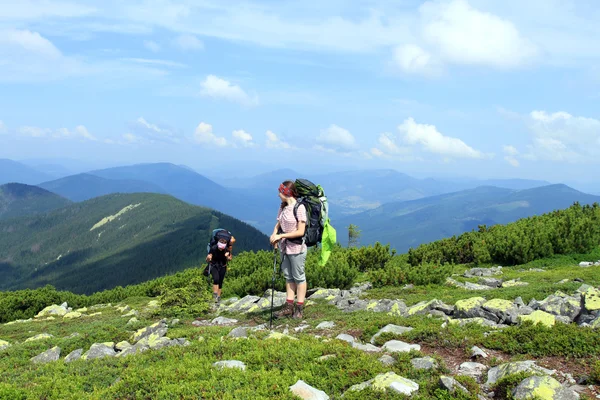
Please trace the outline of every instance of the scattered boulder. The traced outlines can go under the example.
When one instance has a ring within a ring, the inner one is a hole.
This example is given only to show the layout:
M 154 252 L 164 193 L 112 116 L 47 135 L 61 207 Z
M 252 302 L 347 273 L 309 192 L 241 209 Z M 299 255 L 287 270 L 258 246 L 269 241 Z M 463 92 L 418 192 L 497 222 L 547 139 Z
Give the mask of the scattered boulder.
M 166 320 L 162 320 L 145 328 L 137 330 L 132 336 L 132 342 L 136 343 L 145 338 L 149 338 L 151 336 L 154 338 L 159 338 L 165 336 L 167 332 Z
M 113 357 L 117 355 L 117 353 L 114 349 L 114 342 L 107 342 L 105 343 L 96 343 L 92 344 L 91 348 L 84 354 L 80 357 L 84 360 L 88 360 L 101 358 L 108 357 Z
M 521 361 L 505 363 L 490 369 L 488 372 L 488 377 L 486 385 L 490 386 L 494 384 L 499 380 L 507 376 L 521 372 L 529 372 L 534 374 L 553 375 L 556 371 L 546 369 L 537 365 L 533 360 L 528 360 L 526 361 Z
M 46 333 L 42 333 L 29 338 L 25 340 L 25 342 L 29 342 L 34 341 L 43 340 L 51 338 L 55 337 L 54 336 L 50 334 Z
M 296 396 L 304 400 L 328 400 L 329 396 L 323 391 L 317 389 L 307 384 L 303 380 L 299 380 L 293 385 L 289 387 L 290 391 Z
M 549 296 L 545 299 L 538 303 L 538 309 L 557 316 L 564 316 L 569 318 L 572 323 L 581 312 L 581 298 L 579 296 L 569 296 L 561 292 L 557 292 L 554 294 Z
M 518 400 L 522 400 L 535 398 L 553 400 L 575 400 L 579 399 L 579 394 L 570 388 L 564 387 L 555 379 L 547 375 L 545 376 L 532 376 L 525 379 L 513 390 L 513 397 Z
M 378 359 L 383 365 L 384 365 L 388 366 L 393 365 L 396 361 L 392 356 L 385 354 Z
M 453 377 L 445 376 L 441 376 L 440 379 L 440 386 L 445 389 L 451 393 L 453 393 L 458 390 L 458 391 L 463 392 L 463 393 L 468 395 L 469 391 L 454 378 Z
M 69 311 L 66 306 L 53 304 L 55 305 L 53 305 L 46 307 L 38 313 L 35 317 L 35 318 L 39 318 L 53 316 L 59 316 L 61 317 L 68 313 Z M 65 304 L 67 303 L 62 303 Z
M 556 322 L 556 317 L 553 315 L 543 311 L 538 310 L 528 315 L 520 315 L 518 319 L 522 322 L 526 321 L 530 321 L 534 324 L 540 323 L 548 327 L 554 326 Z
M 61 349 L 56 346 L 32 358 L 31 359 L 32 362 L 36 364 L 42 364 L 57 361 L 60 357 Z
M 432 299 L 434 300 L 420 302 L 410 307 L 406 311 L 406 315 L 409 316 L 421 314 L 426 314 L 437 307 L 443 305 L 444 303 L 436 299 Z
M 238 323 L 238 320 L 224 317 L 219 317 L 215 318 L 210 322 L 214 325 L 232 325 Z
M 467 290 L 475 291 L 490 290 L 494 289 L 494 287 L 489 285 L 485 285 L 469 282 L 465 282 L 463 287 Z
M 390 333 L 398 335 L 401 335 L 407 332 L 409 332 L 414 329 L 411 327 L 405 327 L 392 324 L 389 324 L 379 330 L 376 334 L 371 337 L 370 342 L 371 344 L 375 344 L 376 339 L 380 336 L 385 333 Z
M 505 323 L 513 324 L 517 323 L 518 319 L 518 311 L 516 307 L 513 302 L 507 300 L 499 299 L 493 299 L 484 303 L 482 306 L 483 309 L 492 313 L 497 317 L 499 323 Z
M 248 329 L 247 327 L 237 327 L 233 329 L 232 329 L 227 336 L 233 338 L 245 338 L 249 337 L 247 333 Z
M 593 262 L 589 262 L 583 261 L 584 262 L 580 262 L 579 265 L 581 267 L 589 267 L 594 265 L 594 263 Z
M 501 265 L 497 267 L 487 268 L 473 268 L 465 272 L 463 276 L 468 278 L 477 277 L 490 277 L 496 275 L 500 275 L 503 273 Z
M 359 350 L 366 352 L 381 352 L 381 348 L 375 346 L 369 343 L 367 344 L 358 343 L 356 341 L 352 343 L 352 347 Z
M 64 360 L 65 363 L 69 363 L 73 361 L 79 360 L 81 358 L 83 351 L 83 349 L 81 348 L 73 351 L 66 356 Z
M 323 321 L 317 325 L 315 329 L 330 329 L 335 327 L 335 323 L 332 321 Z
M 220 361 L 213 363 L 213 366 L 219 369 L 228 368 L 235 368 L 239 369 L 244 370 L 246 369 L 246 365 L 241 361 L 235 360 L 226 360 L 224 361 Z
M 498 288 L 502 286 L 503 281 L 502 279 L 481 277 L 483 278 L 479 278 L 478 283 L 482 285 L 488 286 L 492 288 Z
M 437 367 L 438 365 L 437 361 L 433 358 L 428 356 L 427 357 L 411 359 L 411 363 L 413 367 L 414 368 L 418 370 L 429 370 Z
M 120 341 L 122 342 L 117 343 L 114 348 L 119 351 L 123 351 L 132 346 L 129 342 L 125 341 Z
M 74 311 L 70 311 L 72 312 L 69 312 L 63 316 L 63 319 L 76 319 L 81 317 L 82 315 L 82 313 Z
M 460 375 L 473 377 L 472 378 L 479 382 L 487 370 L 487 366 L 483 364 L 474 362 L 464 362 L 459 366 L 458 373 Z
M 594 287 L 590 287 L 585 289 L 583 293 L 584 301 L 584 306 L 586 311 L 589 312 L 600 310 L 600 290 Z
M 516 279 L 515 279 L 508 281 L 503 282 L 501 286 L 503 288 L 511 287 L 515 287 L 526 286 L 530 284 L 527 282 L 520 281 L 520 278 Z
M 11 346 L 9 342 L 2 340 L 0 340 L 0 351 L 4 350 Z
M 383 349 L 389 352 L 395 353 L 396 352 L 409 352 L 412 350 L 420 351 L 421 346 L 417 344 L 411 344 L 396 340 L 392 340 L 387 342 L 383 345 Z
M 368 381 L 353 386 L 348 389 L 350 391 L 359 391 L 371 387 L 372 389 L 385 392 L 389 389 L 397 393 L 410 396 L 419 389 L 419 385 L 415 382 L 397 375 L 393 372 L 389 372 L 387 373 L 378 375 L 374 378 Z
M 352 336 L 348 334 L 343 334 L 343 333 L 336 336 L 336 339 L 340 340 L 345 341 L 351 344 L 355 342 L 355 338 Z
M 472 359 L 483 358 L 487 358 L 488 356 L 482 349 L 476 346 L 473 346 L 471 349 L 471 357 Z

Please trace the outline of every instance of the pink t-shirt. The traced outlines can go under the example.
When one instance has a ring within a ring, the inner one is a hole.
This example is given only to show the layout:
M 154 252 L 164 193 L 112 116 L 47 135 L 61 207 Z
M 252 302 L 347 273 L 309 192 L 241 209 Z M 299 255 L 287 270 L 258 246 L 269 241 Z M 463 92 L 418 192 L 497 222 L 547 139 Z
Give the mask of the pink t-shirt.
M 278 211 L 277 219 L 281 228 L 284 233 L 289 233 L 297 230 L 297 222 L 293 211 L 295 205 L 289 205 Z M 298 244 L 290 242 L 285 239 L 281 239 L 280 250 L 288 254 L 298 254 L 307 250 L 306 244 Z M 307 217 L 306 208 L 304 205 L 300 205 L 297 210 L 297 214 L 298 222 L 307 222 Z

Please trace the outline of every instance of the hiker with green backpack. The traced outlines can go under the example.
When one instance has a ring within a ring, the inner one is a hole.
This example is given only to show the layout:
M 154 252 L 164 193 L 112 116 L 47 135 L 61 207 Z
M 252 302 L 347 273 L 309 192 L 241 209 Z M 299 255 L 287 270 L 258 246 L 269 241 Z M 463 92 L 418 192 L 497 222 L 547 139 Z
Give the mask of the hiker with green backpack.
M 305 265 L 307 253 L 307 248 L 321 243 L 321 255 L 320 264 L 325 265 L 336 239 L 335 230 L 329 223 L 327 199 L 324 194 L 322 188 L 305 179 L 298 179 L 294 181 L 285 181 L 278 187 L 278 193 L 281 203 L 277 217 L 277 221 L 270 239 L 271 244 L 279 248 L 281 255 L 281 269 L 286 280 L 286 302 L 276 316 L 278 317 L 291 316 L 296 319 L 302 319 L 307 288 Z M 296 303 L 294 308 L 294 298 L 296 298 Z

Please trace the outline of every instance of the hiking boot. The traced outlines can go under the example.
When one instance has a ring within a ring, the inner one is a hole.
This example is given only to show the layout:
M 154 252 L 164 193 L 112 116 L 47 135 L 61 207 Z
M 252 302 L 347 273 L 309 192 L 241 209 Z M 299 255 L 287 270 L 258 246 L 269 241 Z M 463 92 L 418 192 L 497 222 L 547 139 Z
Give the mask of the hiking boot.
M 217 296 L 215 302 L 217 307 L 221 306 L 220 305 L 221 297 L 219 296 Z
M 303 319 L 303 305 L 296 305 L 295 310 L 292 317 L 294 319 Z
M 292 315 L 294 311 L 294 307 L 292 303 L 290 303 L 286 302 L 282 307 L 275 315 L 276 318 L 280 318 L 290 316 Z

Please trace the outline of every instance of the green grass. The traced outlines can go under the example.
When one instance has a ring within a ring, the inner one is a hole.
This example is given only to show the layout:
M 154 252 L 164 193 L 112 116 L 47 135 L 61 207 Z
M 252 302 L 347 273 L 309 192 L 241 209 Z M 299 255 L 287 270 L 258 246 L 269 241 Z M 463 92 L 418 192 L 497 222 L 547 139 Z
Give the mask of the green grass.
M 447 365 L 443 349 L 468 362 L 469 349 L 474 345 L 497 351 L 496 356 L 482 362 L 492 366 L 506 361 L 552 357 L 567 361 L 577 358 L 592 381 L 598 380 L 598 363 L 592 361 L 600 356 L 600 330 L 560 324 L 550 328 L 528 324 L 495 331 L 474 324 L 441 326 L 443 320 L 419 315 L 406 318 L 365 311 L 344 313 L 320 299 L 306 308 L 306 318 L 312 328 L 322 321 L 334 321 L 336 326 L 332 330 L 296 332 L 292 329 L 303 322 L 289 319 L 274 324 L 286 326 L 297 340 L 266 340 L 267 331 L 252 332 L 249 339 L 237 340 L 225 337 L 232 328 L 213 326 L 194 327 L 191 323 L 196 315 L 183 314 L 179 325 L 169 328 L 167 336 L 171 338 L 185 337 L 191 342 L 191 346 L 154 350 L 124 358 L 111 358 L 65 364 L 62 360 L 72 349 L 83 348 L 85 352 L 95 342 L 129 340 L 133 331 L 174 314 L 170 309 L 140 313 L 138 326 L 128 327 L 126 319 L 114 307 L 102 309 L 99 316 L 65 322 L 61 319 L 0 326 L 0 338 L 14 344 L 0 353 L 0 398 L 19 399 L 294 399 L 288 388 L 300 379 L 338 399 L 349 387 L 390 371 L 417 382 L 421 387 L 413 399 L 474 399 L 479 386 L 464 377 L 460 381 L 472 390 L 472 396 L 451 394 L 439 388 L 439 376 L 454 373 Z M 582 278 L 588 284 L 599 285 L 598 268 L 581 268 L 576 265 L 580 259 L 599 259 L 596 253 L 571 257 L 563 256 L 505 269 L 503 279 L 521 278 L 531 284 L 526 287 L 499 289 L 487 292 L 472 292 L 444 285 L 432 285 L 406 290 L 390 287 L 368 291 L 366 295 L 371 298 L 402 298 L 409 304 L 437 298 L 451 305 L 458 299 L 482 295 L 486 297 L 513 299 L 520 295 L 525 302 L 534 297 L 539 300 L 558 290 L 572 293 L 581 283 L 554 284 L 562 279 Z M 386 340 L 397 339 L 435 349 L 439 367 L 429 371 L 415 371 L 410 362 L 411 358 L 422 356 L 425 352 L 393 355 L 397 362 L 388 368 L 378 361 L 381 353 L 367 354 L 333 338 L 340 333 L 349 333 L 365 343 L 380 329 L 388 324 L 411 326 L 413 330 L 400 336 L 387 334 L 378 337 L 376 344 L 381 346 Z M 28 359 L 54 346 L 62 347 L 61 361 L 44 365 L 34 365 Z M 249 315 L 227 315 L 240 320 L 239 325 L 252 326 L 269 322 L 269 310 Z M 346 399 L 399 399 L 403 396 L 369 390 L 345 394 Z M 217 361 L 230 359 L 243 360 L 248 370 L 218 370 L 211 366 Z M 136 297 L 119 302 L 142 312 L 150 298 Z M 44 341 L 23 343 L 25 339 L 43 332 L 56 336 Z M 499 390 L 505 395 L 518 381 L 502 382 Z M 545 272 L 519 272 L 530 268 L 545 268 Z M 463 273 L 469 266 L 455 266 L 454 273 Z M 322 361 L 317 358 L 330 353 L 337 357 Z M 67 339 L 75 331 L 81 336 Z

